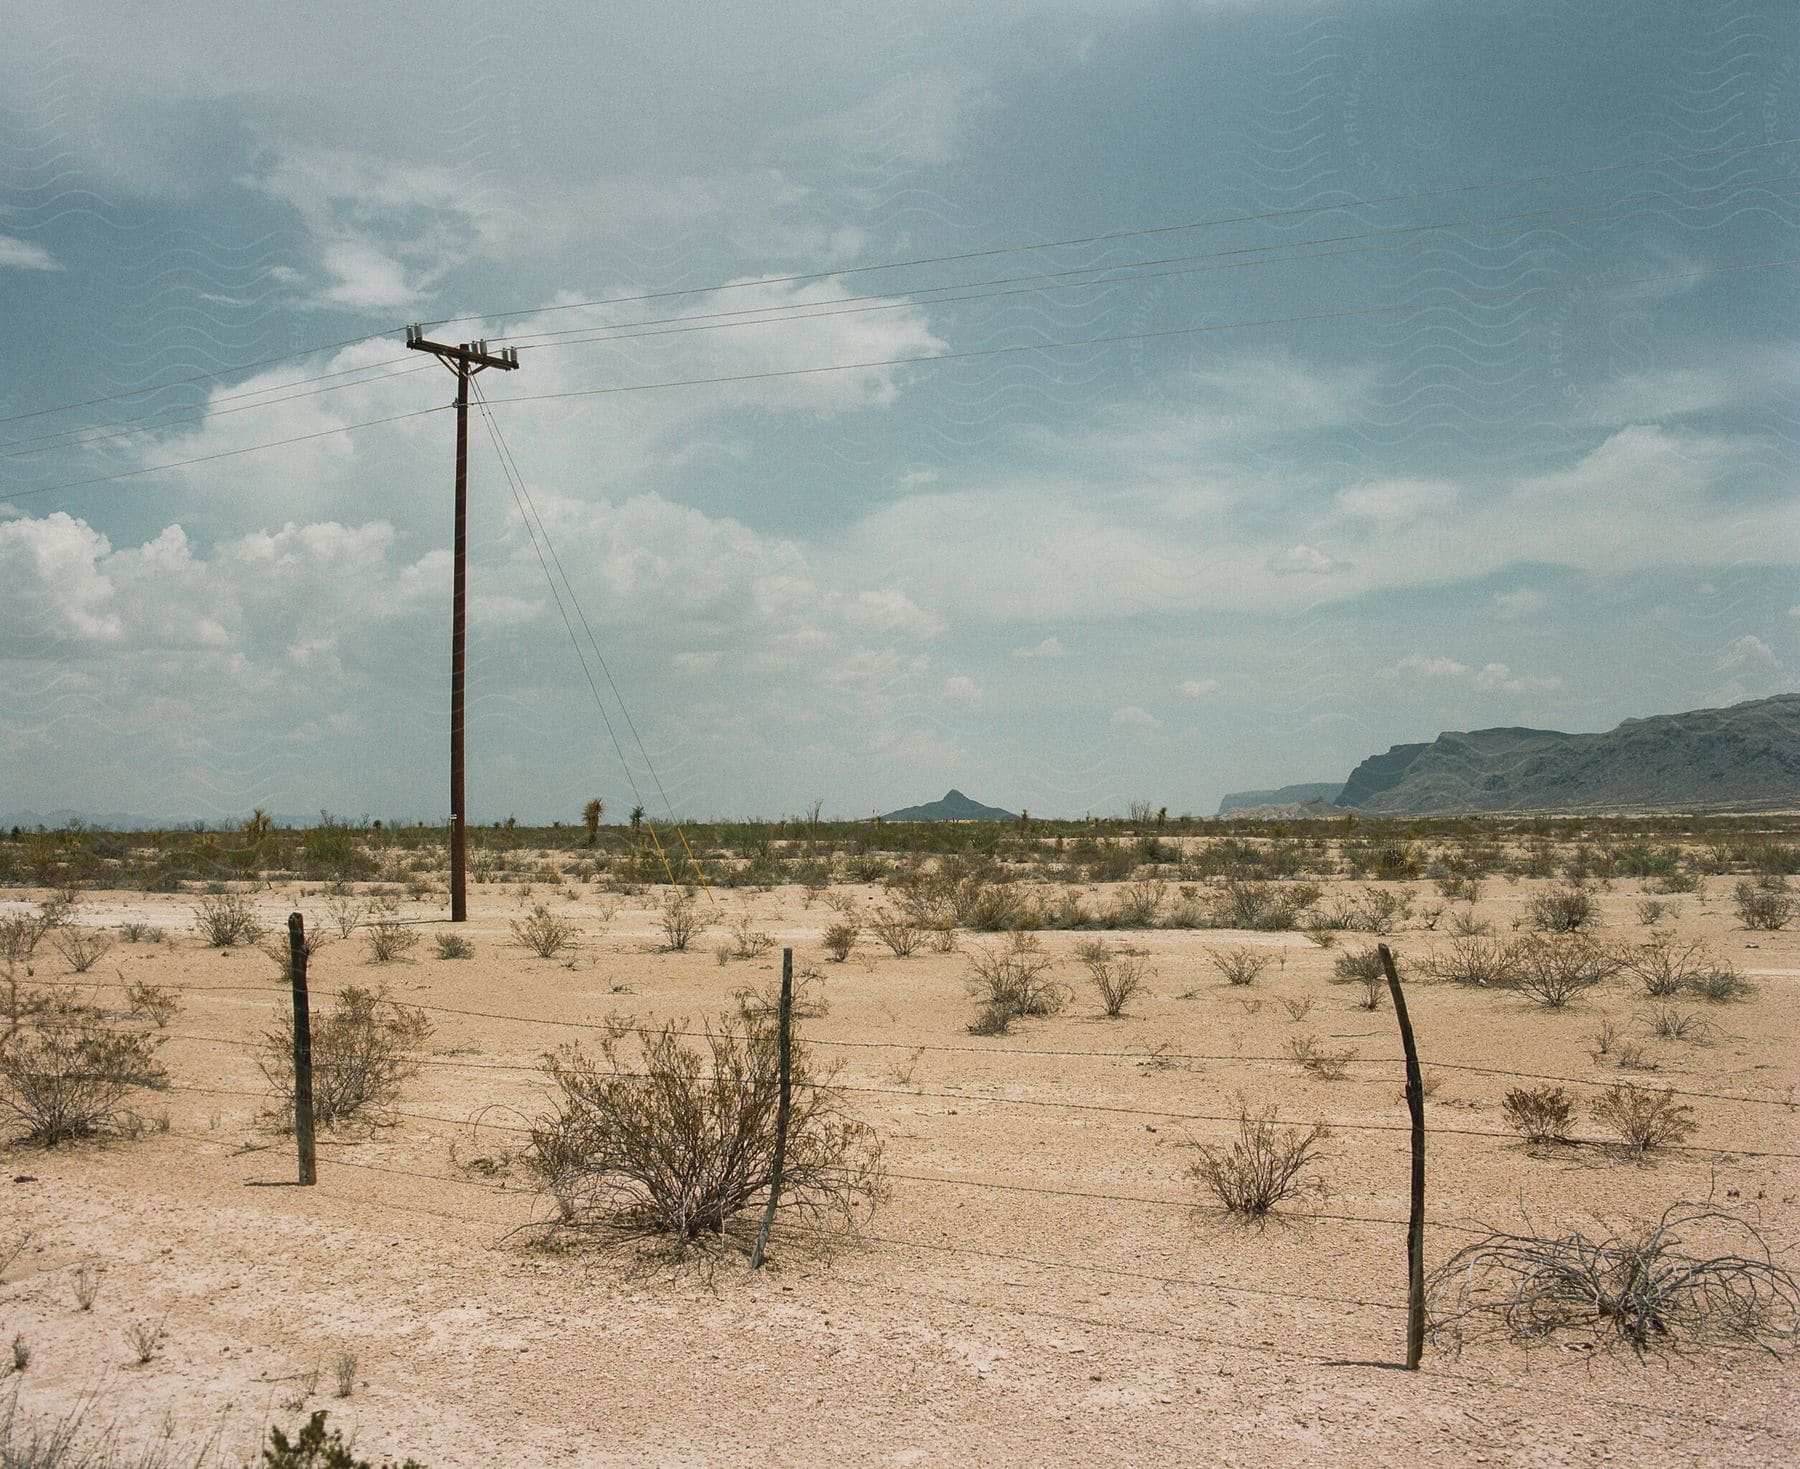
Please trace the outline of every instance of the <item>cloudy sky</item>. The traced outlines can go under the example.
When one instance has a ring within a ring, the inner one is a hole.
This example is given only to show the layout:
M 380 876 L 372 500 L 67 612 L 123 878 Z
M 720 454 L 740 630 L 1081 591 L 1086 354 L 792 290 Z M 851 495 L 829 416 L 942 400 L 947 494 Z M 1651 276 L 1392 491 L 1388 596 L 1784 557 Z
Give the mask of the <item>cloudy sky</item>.
M 1342 776 L 1366 754 L 1441 731 L 1517 723 L 1580 730 L 1800 687 L 1796 188 L 1800 186 L 1800 17 L 1789 4 L 1250 0 L 548 5 L 149 4 L 8 5 L 0 102 L 0 808 L 222 819 L 252 808 L 442 820 L 446 804 L 452 377 L 403 343 L 404 324 L 520 348 L 520 371 L 484 374 L 472 434 L 471 816 L 574 820 L 588 795 L 688 816 L 888 810 L 957 788 L 1042 814 L 1119 811 L 1134 799 L 1203 814 L 1228 790 Z

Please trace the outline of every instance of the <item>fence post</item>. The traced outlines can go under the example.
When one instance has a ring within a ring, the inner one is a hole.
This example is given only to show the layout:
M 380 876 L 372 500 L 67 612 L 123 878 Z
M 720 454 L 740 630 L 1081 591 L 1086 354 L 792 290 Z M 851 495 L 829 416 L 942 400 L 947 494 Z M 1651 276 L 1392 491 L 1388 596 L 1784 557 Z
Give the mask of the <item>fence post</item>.
M 768 1239 L 774 1220 L 781 1189 L 791 1102 L 791 1045 L 793 950 L 784 947 L 778 1019 L 779 1073 L 779 1093 L 772 1172 L 768 1199 L 756 1242 L 749 1263 L 752 1270 L 761 1268 Z
M 307 976 L 307 951 L 302 913 L 292 912 L 288 920 L 289 964 L 293 1010 L 294 1122 L 298 1155 L 299 1185 L 316 1185 L 316 1165 L 311 1038 Z
M 1415 1042 L 1397 970 L 1388 945 L 1378 944 L 1378 952 L 1389 986 L 1402 1042 L 1406 1076 L 1405 1095 L 1411 1119 L 1411 1192 L 1407 1244 L 1408 1265 L 1407 1370 L 1419 1370 L 1425 1331 L 1425 1302 L 1423 1260 L 1425 1189 L 1425 1140 L 1422 1080 Z

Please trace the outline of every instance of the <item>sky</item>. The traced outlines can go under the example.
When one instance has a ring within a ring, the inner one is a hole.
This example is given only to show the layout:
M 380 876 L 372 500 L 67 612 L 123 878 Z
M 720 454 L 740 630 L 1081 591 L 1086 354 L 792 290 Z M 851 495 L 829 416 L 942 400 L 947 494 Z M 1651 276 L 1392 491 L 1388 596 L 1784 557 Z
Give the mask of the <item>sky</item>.
M 481 373 L 471 431 L 470 819 L 576 820 L 590 795 L 656 816 L 865 815 L 962 791 L 1046 816 L 1118 813 L 1136 802 L 1207 815 L 1225 792 L 1341 777 L 1390 744 L 1501 724 L 1581 730 L 1800 688 L 1799 320 L 1800 14 L 1789 4 L 1019 0 L 891 5 L 694 3 L 231 6 L 7 3 L 0 108 L 0 809 L 223 822 L 250 812 L 446 819 L 454 378 L 403 334 L 518 347 L 519 371 Z

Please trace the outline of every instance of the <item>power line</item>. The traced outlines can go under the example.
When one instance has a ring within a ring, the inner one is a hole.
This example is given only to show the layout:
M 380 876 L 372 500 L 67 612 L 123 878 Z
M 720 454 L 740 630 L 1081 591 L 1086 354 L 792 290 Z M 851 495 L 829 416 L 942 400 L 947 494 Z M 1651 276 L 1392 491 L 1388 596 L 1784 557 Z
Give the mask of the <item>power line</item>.
M 1023 245 L 919 257 L 875 264 L 694 287 L 647 292 L 448 318 L 427 324 L 435 326 L 468 321 L 492 321 L 594 307 L 836 278 L 888 270 L 957 262 L 1235 224 L 1308 216 L 1331 211 L 1364 208 L 1557 181 L 1781 147 L 1800 142 L 1798 137 L 1748 145 L 1735 145 L 1666 155 L 1662 157 L 1372 197 L 1355 197 L 1337 202 L 1216 217 L 1195 221 L 1106 232 Z

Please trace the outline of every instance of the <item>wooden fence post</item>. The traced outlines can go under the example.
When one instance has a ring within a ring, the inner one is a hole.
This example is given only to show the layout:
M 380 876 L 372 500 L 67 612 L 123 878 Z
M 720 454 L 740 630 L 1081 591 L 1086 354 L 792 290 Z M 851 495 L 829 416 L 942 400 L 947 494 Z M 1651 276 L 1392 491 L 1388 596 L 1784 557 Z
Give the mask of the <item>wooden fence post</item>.
M 1407 1370 L 1419 1370 L 1425 1331 L 1425 1300 L 1423 1262 L 1423 1243 L 1425 1196 L 1425 1144 L 1423 1088 L 1415 1041 L 1394 960 L 1386 943 L 1378 945 L 1378 954 L 1388 982 L 1402 1042 L 1406 1073 L 1405 1095 L 1411 1119 L 1411 1193 L 1407 1241 L 1408 1269 Z
M 768 1239 L 774 1220 L 781 1190 L 791 1101 L 791 1046 L 793 950 L 786 947 L 783 951 L 782 976 L 778 1014 L 779 1092 L 771 1182 L 765 1212 L 750 1260 L 751 1270 L 761 1269 Z
M 298 1155 L 299 1185 L 316 1185 L 316 1165 L 311 1036 L 307 976 L 307 951 L 302 913 L 293 912 L 288 919 L 289 963 L 293 1010 L 294 1122 Z

